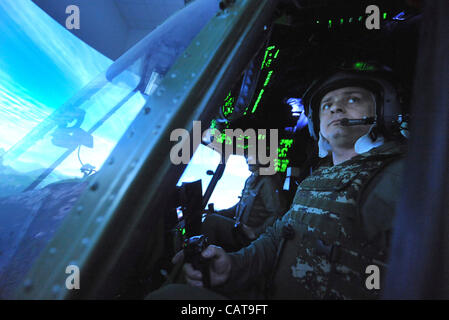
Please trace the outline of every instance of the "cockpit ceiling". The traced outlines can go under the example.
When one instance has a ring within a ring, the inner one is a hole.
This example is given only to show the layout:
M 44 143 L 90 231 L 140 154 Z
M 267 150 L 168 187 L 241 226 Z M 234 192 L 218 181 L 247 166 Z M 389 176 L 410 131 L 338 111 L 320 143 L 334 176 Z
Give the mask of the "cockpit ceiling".
M 67 18 L 66 9 L 69 5 L 77 5 L 80 9 L 80 30 L 69 30 L 76 36 L 109 58 L 115 60 L 159 25 L 175 12 L 187 5 L 191 1 L 181 0 L 79 0 L 32 0 L 37 5 L 64 27 Z

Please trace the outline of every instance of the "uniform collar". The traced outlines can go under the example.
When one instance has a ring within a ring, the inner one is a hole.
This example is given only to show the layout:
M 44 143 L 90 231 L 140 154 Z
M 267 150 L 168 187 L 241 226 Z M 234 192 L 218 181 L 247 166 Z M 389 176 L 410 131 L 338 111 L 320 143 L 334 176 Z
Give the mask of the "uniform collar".
M 357 154 L 361 154 L 370 151 L 371 149 L 379 147 L 383 145 L 385 141 L 384 137 L 380 135 L 379 134 L 375 140 L 372 139 L 372 138 L 369 132 L 359 138 L 356 142 L 354 146 L 354 149 Z
M 383 145 L 385 141 L 384 137 L 379 134 L 373 141 L 372 134 L 372 129 L 368 133 L 360 137 L 356 142 L 354 146 L 354 149 L 357 154 L 361 154 L 370 151 L 371 149 L 379 147 Z M 330 154 L 332 149 L 328 142 L 324 139 L 320 132 L 319 137 L 318 145 L 319 153 L 319 157 L 324 158 Z

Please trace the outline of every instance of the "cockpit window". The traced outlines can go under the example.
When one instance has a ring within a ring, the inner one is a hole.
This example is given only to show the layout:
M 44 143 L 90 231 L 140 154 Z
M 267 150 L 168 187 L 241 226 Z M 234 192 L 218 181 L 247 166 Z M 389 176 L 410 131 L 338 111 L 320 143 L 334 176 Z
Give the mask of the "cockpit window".
M 10 298 L 16 286 L 22 280 L 43 248 L 47 245 L 71 210 L 91 179 L 101 168 L 114 148 L 141 110 L 152 109 L 145 104 L 150 96 L 158 93 L 158 87 L 167 72 L 207 21 L 200 21 L 188 30 L 178 27 L 176 18 L 171 20 L 169 27 L 159 27 L 117 60 L 113 62 L 81 41 L 57 23 L 31 1 L 1 1 L 0 9 L 0 96 L 0 298 Z
M 244 157 L 237 155 L 231 155 L 228 160 L 223 175 L 217 184 L 208 203 L 213 203 L 216 210 L 220 210 L 229 208 L 236 204 L 239 200 L 239 196 L 240 196 L 246 180 L 250 176 L 251 172 L 248 170 L 248 166 Z
M 225 169 L 222 176 L 215 187 L 213 192 L 207 204 L 213 203 L 215 209 L 219 210 L 231 207 L 239 201 L 239 197 L 244 186 L 245 181 L 250 175 L 246 161 L 243 156 L 231 155 L 227 161 Z M 201 180 L 202 184 L 202 188 L 203 196 L 212 178 L 212 174 L 217 168 L 220 162 L 221 158 L 219 153 L 210 148 L 200 144 L 178 182 L 176 186 L 180 186 L 184 182 L 191 182 Z M 206 173 L 210 170 L 210 174 Z
M 202 188 L 203 196 L 212 178 L 212 174 L 207 174 L 208 170 L 214 172 L 220 162 L 221 158 L 220 154 L 216 151 L 210 148 L 200 144 L 195 152 L 192 157 L 188 165 L 184 171 L 177 184 L 177 186 L 181 186 L 185 182 L 191 182 L 201 180 L 202 184 Z

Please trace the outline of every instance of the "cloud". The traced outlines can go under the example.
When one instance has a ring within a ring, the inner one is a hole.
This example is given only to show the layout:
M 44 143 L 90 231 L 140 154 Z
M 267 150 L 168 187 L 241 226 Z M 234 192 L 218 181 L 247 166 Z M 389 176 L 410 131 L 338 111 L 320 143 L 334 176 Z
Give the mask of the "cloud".
M 7 150 L 26 135 L 29 131 L 48 116 L 52 110 L 33 98 L 28 94 L 27 90 L 17 83 L 8 75 L 0 70 L 0 148 Z

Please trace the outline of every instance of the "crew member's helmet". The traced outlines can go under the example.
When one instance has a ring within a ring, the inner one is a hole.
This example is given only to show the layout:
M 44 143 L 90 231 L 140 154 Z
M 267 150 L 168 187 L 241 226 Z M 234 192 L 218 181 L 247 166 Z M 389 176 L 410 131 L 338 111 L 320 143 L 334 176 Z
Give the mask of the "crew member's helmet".
M 376 113 L 375 126 L 384 136 L 389 137 L 399 132 L 398 129 L 402 117 L 400 101 L 398 92 L 393 83 L 395 83 L 391 69 L 385 66 L 376 63 L 360 62 L 356 62 L 348 65 L 344 64 L 316 80 L 311 84 L 304 94 L 302 99 L 304 106 L 306 115 L 309 119 L 308 123 L 310 135 L 317 141 L 319 137 L 319 106 L 322 98 L 329 92 L 343 87 L 354 86 L 365 88 L 373 93 L 375 97 L 376 109 Z

